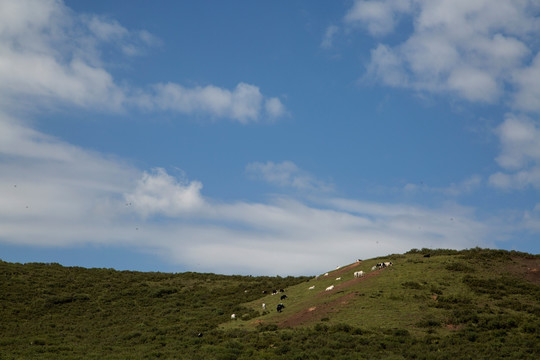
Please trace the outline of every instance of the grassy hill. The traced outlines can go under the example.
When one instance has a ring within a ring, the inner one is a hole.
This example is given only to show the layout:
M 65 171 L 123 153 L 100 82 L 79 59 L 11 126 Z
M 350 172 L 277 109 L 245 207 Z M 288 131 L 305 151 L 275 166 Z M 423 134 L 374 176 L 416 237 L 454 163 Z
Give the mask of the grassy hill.
M 230 276 L 190 273 L 175 274 L 134 272 L 66 267 L 55 264 L 13 264 L 0 261 L 0 359 L 136 359 L 153 358 L 180 359 L 391 359 L 426 359 L 499 358 L 540 359 L 540 256 L 521 253 L 477 248 L 463 251 L 425 249 L 353 263 L 329 272 L 328 276 L 294 278 Z M 393 267 L 372 271 L 372 265 L 382 261 L 393 261 Z M 367 275 L 354 279 L 353 273 L 362 269 Z M 281 302 L 286 306 L 280 314 L 276 310 L 276 305 Z M 272 289 L 284 289 L 285 293 L 271 294 Z M 237 320 L 230 320 L 231 313 L 237 314 Z M 336 286 L 332 291 L 324 291 L 330 285 Z

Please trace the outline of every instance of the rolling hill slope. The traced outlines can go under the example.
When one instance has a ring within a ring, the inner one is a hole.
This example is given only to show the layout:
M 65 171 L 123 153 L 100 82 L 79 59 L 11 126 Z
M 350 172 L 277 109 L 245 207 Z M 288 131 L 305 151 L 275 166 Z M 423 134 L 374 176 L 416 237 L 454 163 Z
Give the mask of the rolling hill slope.
M 423 249 L 354 263 L 329 272 L 328 276 L 294 278 L 237 276 L 189 273 L 176 274 L 127 272 L 108 269 L 67 268 L 56 264 L 12 264 L 0 261 L 0 359 L 142 359 L 146 358 L 187 359 L 422 359 L 500 358 L 540 359 L 540 256 L 521 253 L 477 248 L 463 251 Z M 394 266 L 372 271 L 372 266 L 382 261 L 392 261 Z M 355 279 L 353 273 L 360 270 L 367 274 Z M 280 314 L 276 310 L 278 302 L 286 307 Z M 272 289 L 284 289 L 283 293 L 271 295 Z M 237 314 L 237 321 L 230 320 L 231 313 Z M 333 291 L 324 290 L 334 284 Z
M 540 257 L 523 254 L 491 250 L 473 249 L 468 251 L 434 250 L 412 251 L 404 255 L 396 255 L 357 262 L 329 272 L 327 276 L 321 276 L 287 289 L 287 299 L 280 300 L 280 295 L 269 295 L 244 305 L 253 311 L 261 309 L 261 304 L 265 303 L 268 310 L 247 323 L 232 323 L 224 326 L 252 327 L 264 324 L 275 324 L 279 327 L 311 326 L 321 321 L 331 325 L 341 323 L 368 328 L 406 328 L 415 333 L 421 333 L 434 328 L 443 333 L 462 328 L 472 320 L 474 324 L 480 321 L 496 322 L 497 314 L 515 317 L 513 324 L 525 324 L 537 321 L 540 314 Z M 394 266 L 372 270 L 374 264 L 390 260 Z M 354 271 L 364 270 L 366 276 L 354 278 Z M 281 301 L 286 308 L 280 313 L 274 310 Z M 336 287 L 331 291 L 324 290 L 331 285 Z M 466 314 L 474 314 L 474 319 L 469 319 Z

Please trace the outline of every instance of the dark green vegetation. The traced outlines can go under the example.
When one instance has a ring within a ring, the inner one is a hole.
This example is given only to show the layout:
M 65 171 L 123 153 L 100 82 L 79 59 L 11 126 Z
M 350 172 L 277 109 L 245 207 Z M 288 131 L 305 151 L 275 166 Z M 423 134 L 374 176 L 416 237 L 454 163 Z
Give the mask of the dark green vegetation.
M 463 251 L 443 250 L 412 250 L 406 254 L 368 260 L 331 272 L 328 277 L 313 278 L 228 276 L 192 273 L 174 274 L 129 272 L 106 269 L 67 268 L 56 264 L 13 264 L 0 261 L 0 359 L 134 359 L 153 358 L 180 359 L 387 359 L 540 359 L 540 256 L 521 253 L 477 248 Z M 276 313 L 275 306 L 280 300 L 278 296 L 264 295 L 262 290 L 286 289 L 285 311 Z M 371 272 L 373 264 L 391 260 L 395 266 Z M 353 271 L 366 271 L 365 278 L 353 279 Z M 336 285 L 334 292 L 323 291 L 330 284 Z M 237 313 L 238 321 L 230 320 L 231 313 Z M 261 309 L 262 302 L 267 303 L 267 312 Z

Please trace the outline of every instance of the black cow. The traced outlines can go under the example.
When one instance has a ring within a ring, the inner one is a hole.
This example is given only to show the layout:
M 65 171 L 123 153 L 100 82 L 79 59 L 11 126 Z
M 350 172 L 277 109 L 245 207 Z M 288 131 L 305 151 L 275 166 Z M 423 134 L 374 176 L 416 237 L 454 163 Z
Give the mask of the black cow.
M 282 300 L 286 299 L 287 297 L 287 295 L 283 295 L 279 298 Z
M 283 309 L 286 307 L 281 303 L 277 305 L 277 310 L 278 312 L 282 312 L 282 308 Z

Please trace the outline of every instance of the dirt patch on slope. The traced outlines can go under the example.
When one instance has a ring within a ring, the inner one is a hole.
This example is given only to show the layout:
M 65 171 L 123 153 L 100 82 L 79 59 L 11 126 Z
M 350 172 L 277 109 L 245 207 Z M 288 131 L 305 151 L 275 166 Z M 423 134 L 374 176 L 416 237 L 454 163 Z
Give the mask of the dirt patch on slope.
M 320 320 L 330 313 L 339 311 L 339 309 L 348 304 L 351 299 L 357 295 L 357 293 L 350 293 L 336 299 L 303 310 L 285 319 L 278 323 L 278 326 L 282 328 L 297 326 Z
M 358 295 L 358 292 L 350 292 L 330 301 L 320 303 L 314 306 L 309 307 L 289 316 L 278 323 L 278 326 L 283 328 L 304 325 L 312 322 L 319 321 L 327 316 L 328 314 L 337 312 L 349 303 L 351 299 Z M 332 291 L 321 291 L 315 295 L 315 298 L 329 297 L 337 292 L 344 291 L 349 287 L 357 283 L 377 275 L 385 269 L 380 269 L 368 273 L 364 276 L 359 278 L 354 278 L 336 285 Z M 344 268 L 341 274 L 347 272 L 359 264 L 357 263 Z M 334 272 L 332 275 L 339 275 Z
M 515 265 L 510 268 L 510 271 L 516 274 L 523 276 L 527 280 L 535 284 L 540 285 L 540 258 L 528 258 L 516 257 L 511 259 L 515 262 Z
M 356 262 L 347 266 L 341 267 L 333 271 L 329 272 L 329 276 L 335 277 L 333 276 L 338 276 L 338 277 L 348 272 L 363 263 L 361 262 L 363 261 L 358 261 L 360 262 Z
M 352 285 L 369 278 L 377 275 L 381 272 L 379 271 L 383 271 L 387 268 L 382 268 L 384 269 L 378 269 L 367 273 L 362 277 L 356 278 L 350 279 L 352 280 L 345 281 L 336 285 L 334 290 L 338 291 L 345 288 L 349 287 Z

